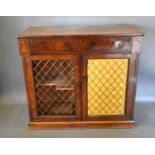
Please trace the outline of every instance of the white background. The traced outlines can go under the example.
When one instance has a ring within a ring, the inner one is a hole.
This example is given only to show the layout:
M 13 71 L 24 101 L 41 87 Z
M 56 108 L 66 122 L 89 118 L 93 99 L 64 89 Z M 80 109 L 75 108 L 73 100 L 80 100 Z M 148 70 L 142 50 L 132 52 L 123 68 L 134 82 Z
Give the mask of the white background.
M 107 155 L 111 154 L 115 155 L 142 154 L 149 155 L 154 154 L 154 147 L 155 143 L 153 139 L 0 139 L 0 154 L 2 155 L 13 154 L 20 155 L 24 154 L 29 155 L 55 155 L 53 154 L 60 155 L 58 154 L 65 155 L 63 154 L 71 155 Z M 18 16 L 25 15 L 27 16 L 31 15 L 35 16 L 36 15 L 40 16 L 44 15 L 49 16 L 55 16 L 57 15 L 72 16 L 76 15 L 81 16 L 111 16 L 139 16 L 148 15 L 150 16 L 155 14 L 155 11 L 153 1 L 147 0 L 148 1 L 132 0 L 128 1 L 122 0 L 105 0 L 76 0 L 54 0 L 56 1 L 48 0 L 41 1 L 37 0 L 28 0 L 24 1 L 14 0 L 5 0 L 1 1 L 0 15 L 13 16 Z

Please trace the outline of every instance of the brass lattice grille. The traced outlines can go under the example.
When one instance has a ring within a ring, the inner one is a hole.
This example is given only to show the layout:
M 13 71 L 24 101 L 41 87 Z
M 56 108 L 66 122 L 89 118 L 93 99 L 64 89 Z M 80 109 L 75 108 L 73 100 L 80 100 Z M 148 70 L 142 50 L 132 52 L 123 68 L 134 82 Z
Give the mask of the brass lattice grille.
M 34 60 L 32 63 L 34 75 L 34 79 L 36 96 L 37 111 L 38 115 L 52 115 L 56 116 L 69 115 L 75 115 L 75 89 L 74 85 L 75 81 L 74 70 L 74 65 L 72 60 Z
M 124 114 L 125 108 L 125 102 L 126 90 L 128 66 L 128 59 L 89 59 L 88 62 L 88 111 L 88 115 L 119 115 Z

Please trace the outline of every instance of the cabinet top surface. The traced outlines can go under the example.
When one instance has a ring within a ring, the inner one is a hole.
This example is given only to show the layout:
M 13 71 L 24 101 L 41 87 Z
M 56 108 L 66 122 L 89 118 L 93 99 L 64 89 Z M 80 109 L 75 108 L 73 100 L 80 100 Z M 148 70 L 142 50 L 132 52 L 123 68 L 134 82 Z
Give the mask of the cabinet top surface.
M 96 26 L 68 26 L 46 27 L 30 27 L 24 31 L 18 34 L 17 37 L 38 37 L 55 36 L 66 36 L 83 35 L 96 35 L 113 36 L 139 36 L 144 35 L 137 27 L 132 25 L 126 24 L 127 25 L 123 24 L 125 25 L 114 25 Z

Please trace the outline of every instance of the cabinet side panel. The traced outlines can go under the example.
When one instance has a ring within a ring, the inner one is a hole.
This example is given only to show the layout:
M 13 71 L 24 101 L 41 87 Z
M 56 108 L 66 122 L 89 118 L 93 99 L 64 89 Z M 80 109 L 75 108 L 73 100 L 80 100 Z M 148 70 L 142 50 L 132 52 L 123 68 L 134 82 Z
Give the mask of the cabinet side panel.
M 126 114 L 132 121 L 134 117 L 134 112 L 135 100 L 136 92 L 137 76 L 138 69 L 139 57 L 139 53 L 135 54 L 132 54 L 130 58 L 129 69 L 128 89 L 127 98 L 126 110 Z
M 29 80 L 33 78 L 31 74 L 30 76 L 31 68 L 29 68 L 31 65 L 29 60 L 26 60 L 30 58 L 22 57 L 23 66 L 24 74 L 26 89 L 27 99 L 28 103 L 29 115 L 30 122 L 31 121 L 36 117 L 35 109 L 33 105 L 33 101 L 32 101 L 34 97 L 32 96 L 32 92 L 35 90 L 32 90 L 31 81 L 33 80 Z
M 33 75 L 32 68 L 32 64 L 31 57 L 27 56 L 25 56 L 24 59 L 25 76 L 27 88 L 27 93 L 29 100 L 29 111 L 31 118 L 31 120 L 33 120 L 37 118 L 36 106 L 35 93 Z
M 30 122 L 32 119 L 32 115 L 31 111 L 30 98 L 29 91 L 27 77 L 27 68 L 26 64 L 25 59 L 23 56 L 22 59 L 23 67 L 24 77 L 26 90 L 27 102 L 28 106 L 29 118 Z

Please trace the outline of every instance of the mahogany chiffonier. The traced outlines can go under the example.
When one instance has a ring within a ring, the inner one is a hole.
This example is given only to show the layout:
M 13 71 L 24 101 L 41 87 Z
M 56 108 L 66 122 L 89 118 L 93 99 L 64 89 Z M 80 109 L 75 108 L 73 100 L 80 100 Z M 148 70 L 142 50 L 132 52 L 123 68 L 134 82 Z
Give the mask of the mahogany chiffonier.
M 28 126 L 33 129 L 66 128 L 101 128 L 105 127 L 110 128 L 131 128 L 135 126 L 134 119 L 134 110 L 136 87 L 136 80 L 139 55 L 140 55 L 143 36 L 143 33 L 134 26 L 130 25 L 112 25 L 110 26 L 84 26 L 62 27 L 31 27 L 21 33 L 17 36 L 19 44 L 20 53 L 22 57 L 26 86 L 28 103 L 29 115 L 30 120 Z

